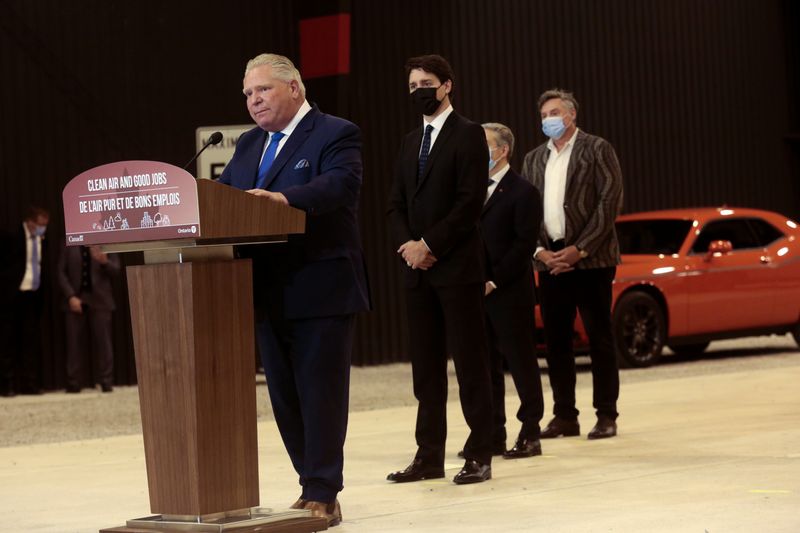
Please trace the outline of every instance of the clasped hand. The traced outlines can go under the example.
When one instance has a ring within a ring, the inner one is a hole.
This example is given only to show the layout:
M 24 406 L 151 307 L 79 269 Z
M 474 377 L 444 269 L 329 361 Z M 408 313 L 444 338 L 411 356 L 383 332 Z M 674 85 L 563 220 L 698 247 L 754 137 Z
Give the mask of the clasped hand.
M 437 260 L 422 240 L 415 241 L 411 240 L 403 244 L 397 251 L 402 257 L 410 268 L 414 269 L 429 270 Z
M 542 250 L 536 257 L 547 266 L 551 275 L 556 275 L 574 270 L 574 264 L 581 259 L 580 254 L 576 246 L 570 245 L 561 250 L 554 252 L 547 250 Z

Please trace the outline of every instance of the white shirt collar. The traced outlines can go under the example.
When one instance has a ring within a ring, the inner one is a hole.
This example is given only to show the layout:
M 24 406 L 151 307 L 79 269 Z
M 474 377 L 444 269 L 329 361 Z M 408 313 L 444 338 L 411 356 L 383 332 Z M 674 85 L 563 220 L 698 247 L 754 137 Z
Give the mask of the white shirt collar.
M 433 120 L 429 122 L 425 120 L 425 116 L 423 116 L 423 131 L 428 124 L 433 126 L 434 130 L 438 131 L 441 130 L 445 122 L 449 116 L 453 111 L 452 105 L 449 105 L 444 111 Z
M 562 153 L 566 148 L 571 148 L 574 144 L 576 140 L 579 130 L 577 127 L 573 135 L 570 139 L 564 146 L 561 150 Z M 551 138 L 547 144 L 547 148 L 551 151 L 556 150 L 555 142 Z
M 289 137 L 302 119 L 312 110 L 311 106 L 305 99 L 303 103 L 300 107 L 295 115 L 287 126 L 280 131 L 285 134 L 285 138 Z M 273 131 L 269 133 L 272 135 Z
M 494 176 L 491 176 L 491 178 L 495 184 L 499 183 L 510 169 L 510 166 L 507 162 Z

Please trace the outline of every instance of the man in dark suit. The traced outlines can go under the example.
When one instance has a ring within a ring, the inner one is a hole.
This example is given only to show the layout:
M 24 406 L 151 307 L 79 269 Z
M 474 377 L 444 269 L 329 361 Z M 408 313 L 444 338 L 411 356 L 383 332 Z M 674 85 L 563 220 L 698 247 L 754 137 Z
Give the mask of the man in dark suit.
M 623 189 L 621 169 L 613 147 L 605 140 L 578 130 L 576 123 L 578 103 L 570 92 L 554 89 L 542 94 L 538 101 L 543 132 L 551 139 L 525 155 L 523 174 L 543 195 L 544 222 L 535 254 L 535 267 L 539 271 L 541 306 L 548 352 L 548 370 L 554 398 L 554 417 L 542 433 L 541 438 L 579 435 L 578 411 L 575 406 L 575 364 L 572 343 L 577 308 L 580 312 L 590 343 L 593 383 L 593 402 L 598 421 L 588 435 L 589 439 L 609 438 L 617 434 L 617 402 L 619 394 L 619 376 L 614 347 L 611 320 L 612 284 L 620 258 L 614 223 L 622 207 Z
M 244 248 L 243 253 L 253 258 L 257 337 L 276 421 L 302 487 L 301 496 L 291 507 L 310 509 L 315 516 L 325 517 L 331 527 L 342 520 L 337 494 L 343 489 L 343 453 L 348 413 L 350 361 L 356 312 L 370 309 L 369 296 L 357 219 L 357 209 L 362 177 L 360 130 L 352 123 L 319 111 L 307 102 L 300 74 L 287 57 L 264 53 L 248 62 L 243 83 L 248 109 L 257 126 L 240 137 L 233 158 L 224 170 L 219 181 L 273 201 L 304 210 L 307 216 L 305 235 L 290 237 L 287 243 Z
M 481 228 L 486 254 L 486 271 L 485 282 L 487 331 L 490 348 L 494 415 L 493 438 L 493 453 L 512 459 L 541 455 L 540 422 L 543 416 L 543 393 L 535 346 L 534 286 L 532 260 L 542 218 L 541 197 L 538 190 L 513 171 L 508 164 L 514 148 L 514 135 L 508 127 L 497 123 L 483 124 L 489 150 L 489 178 L 487 196 L 481 217 Z M 514 446 L 506 452 L 504 359 L 507 362 L 520 400 L 517 416 L 522 425 Z
M 63 296 L 62 309 L 65 314 L 65 323 L 67 351 L 67 393 L 80 393 L 84 364 L 87 354 L 91 354 L 93 366 L 93 383 L 99 383 L 103 392 L 113 392 L 113 370 L 112 313 L 115 307 L 111 277 L 118 275 L 120 267 L 117 255 L 107 255 L 97 247 L 76 246 L 62 248 L 58 264 L 57 278 Z
M 49 211 L 32 205 L 27 210 L 23 223 L 16 229 L 9 232 L 0 239 L 0 310 L 0 358 L 0 396 L 15 396 L 18 387 L 23 394 L 41 394 L 40 380 L 41 338 L 40 324 L 44 300 L 44 283 L 47 279 L 46 242 L 44 237 L 49 219 Z
M 464 447 L 465 465 L 453 480 L 458 484 L 481 482 L 491 478 L 491 393 L 484 320 L 482 248 L 478 223 L 486 191 L 487 148 L 482 128 L 454 112 L 449 100 L 455 80 L 450 65 L 440 56 L 428 55 L 410 59 L 405 65 L 412 103 L 423 116 L 423 124 L 404 137 L 395 166 L 389 212 L 390 223 L 407 290 L 407 305 L 414 393 L 419 403 L 415 435 L 418 447 L 414 460 L 405 470 L 389 474 L 388 479 L 397 483 L 444 477 L 444 460 L 446 435 L 447 355 L 452 355 L 459 384 L 461 405 L 470 433 Z

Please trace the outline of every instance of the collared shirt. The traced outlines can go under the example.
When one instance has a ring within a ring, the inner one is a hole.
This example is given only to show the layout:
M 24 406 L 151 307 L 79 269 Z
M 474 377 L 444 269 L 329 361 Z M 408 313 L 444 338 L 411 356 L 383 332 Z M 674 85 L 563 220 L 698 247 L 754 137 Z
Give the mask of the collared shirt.
M 507 162 L 495 175 L 490 177 L 492 184 L 488 186 L 487 192 L 486 201 L 488 201 L 500 182 L 506 174 L 510 168 L 510 166 Z
M 26 263 L 24 276 L 19 288 L 20 291 L 29 291 L 34 290 L 33 285 L 33 277 L 32 258 L 33 246 L 37 246 L 37 256 L 39 259 L 39 266 L 41 266 L 41 256 L 42 248 L 41 243 L 42 237 L 36 236 L 32 239 L 32 235 L 29 231 L 27 225 L 23 223 L 26 245 Z
M 452 105 L 450 105 L 438 116 L 433 120 L 429 122 L 425 120 L 423 115 L 423 133 L 426 126 L 429 124 L 434 127 L 431 133 L 431 142 L 429 152 L 429 154 L 446 120 L 453 111 Z M 431 251 L 423 237 L 421 240 L 425 245 L 429 252 Z M 421 143 L 419 153 L 421 153 L 422 144 Z
M 446 120 L 453 111 L 452 105 L 450 105 L 438 116 L 434 120 L 427 122 L 423 115 L 423 133 L 425 128 L 429 124 L 434 127 L 431 133 L 431 142 L 429 152 L 430 153 L 439 134 Z M 420 153 L 421 151 L 421 144 L 420 146 Z
M 578 133 L 577 127 L 573 135 L 560 151 L 557 150 L 554 141 L 550 140 L 547 145 L 550 152 L 545 171 L 543 202 L 544 215 L 543 220 L 548 236 L 553 240 L 559 240 L 565 238 L 565 223 L 564 200 L 567 182 L 567 173 L 572 152 Z
M 279 142 L 275 156 L 277 159 L 277 156 L 289 137 L 300 122 L 312 108 L 308 102 L 306 99 L 288 125 L 280 131 L 285 135 Z M 259 165 L 263 159 L 265 153 L 271 139 L 275 132 L 270 132 L 264 145 Z

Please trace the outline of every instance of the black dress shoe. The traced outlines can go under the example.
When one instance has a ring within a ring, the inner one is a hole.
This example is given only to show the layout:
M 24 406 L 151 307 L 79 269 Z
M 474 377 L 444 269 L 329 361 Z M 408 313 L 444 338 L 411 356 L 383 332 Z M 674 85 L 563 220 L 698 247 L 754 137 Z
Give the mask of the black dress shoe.
M 527 439 L 519 438 L 514 447 L 503 454 L 504 459 L 509 459 L 524 458 L 541 455 L 542 453 L 541 444 L 539 439 Z
M 555 438 L 561 436 L 567 437 L 580 435 L 580 427 L 577 420 L 573 421 L 563 419 L 555 416 L 548 424 L 540 434 L 540 438 L 546 439 L 549 438 Z
M 597 423 L 589 433 L 587 437 L 590 440 L 600 439 L 613 437 L 617 435 L 617 425 L 615 421 L 607 417 L 599 417 Z
M 506 445 L 505 442 L 493 445 L 492 450 L 492 456 L 503 456 L 506 452 Z M 456 454 L 460 458 L 465 458 L 463 449 Z
M 391 473 L 387 476 L 387 480 L 392 481 L 397 483 L 412 482 L 428 479 L 444 478 L 444 468 L 440 466 L 426 465 L 420 458 L 415 458 L 413 462 L 404 470 Z
M 487 464 L 483 464 L 474 460 L 467 460 L 464 466 L 454 478 L 453 481 L 457 484 L 469 484 L 483 482 L 489 480 L 492 476 L 491 465 Z
M 100 386 L 103 393 L 108 393 L 113 392 L 113 386 L 109 384 L 104 384 Z

